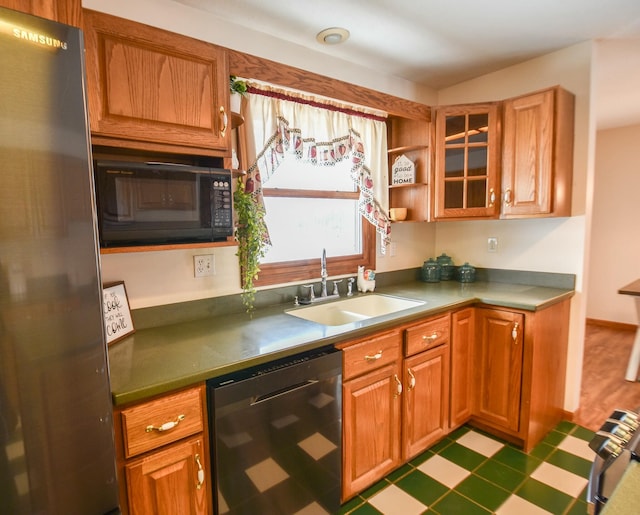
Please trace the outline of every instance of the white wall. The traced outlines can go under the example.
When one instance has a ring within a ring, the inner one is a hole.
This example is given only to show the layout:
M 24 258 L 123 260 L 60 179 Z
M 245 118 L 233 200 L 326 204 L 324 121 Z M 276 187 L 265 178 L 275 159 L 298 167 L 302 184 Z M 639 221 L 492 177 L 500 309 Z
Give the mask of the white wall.
M 640 218 L 640 177 L 637 152 L 640 141 L 640 124 L 598 131 L 596 149 L 596 170 L 593 207 L 591 250 L 587 312 L 588 318 L 632 324 L 638 323 L 633 297 L 617 294 L 618 289 L 640 278 L 640 229 L 638 225 Z
M 594 80 L 597 101 L 595 107 L 598 124 L 598 129 L 595 149 L 596 159 L 591 232 L 587 316 L 593 319 L 632 324 L 638 323 L 633 299 L 628 296 L 617 294 L 618 289 L 640 277 L 640 231 L 636 223 L 640 218 L 640 203 L 637 198 L 640 187 L 640 177 L 637 164 L 637 148 L 640 138 L 640 39 L 618 39 L 597 42 L 595 49 Z
M 595 137 L 595 123 L 590 114 L 591 99 L 592 43 L 584 43 L 439 91 L 438 103 L 443 105 L 503 99 L 559 84 L 576 95 L 573 192 L 572 199 L 572 218 L 449 222 L 438 222 L 436 230 L 436 253 L 445 252 L 453 257 L 456 262 L 467 261 L 476 266 L 510 269 L 570 273 L 576 274 L 576 294 L 572 301 L 565 409 L 572 412 L 577 408 L 579 401 L 586 306 L 585 295 L 585 259 L 587 247 L 589 220 L 586 214 L 593 175 L 592 143 Z M 487 239 L 490 235 L 498 238 L 498 253 L 487 252 Z

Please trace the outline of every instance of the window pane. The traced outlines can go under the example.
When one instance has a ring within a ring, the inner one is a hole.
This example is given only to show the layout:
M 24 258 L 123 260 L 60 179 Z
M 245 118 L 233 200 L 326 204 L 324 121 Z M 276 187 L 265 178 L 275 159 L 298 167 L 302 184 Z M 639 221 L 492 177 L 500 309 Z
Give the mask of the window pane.
M 486 178 L 481 180 L 472 180 L 468 182 L 467 189 L 467 207 L 471 208 L 480 207 L 486 207 L 486 189 L 487 191 L 486 182 Z
M 358 208 L 358 201 L 349 199 L 320 199 L 276 197 L 265 197 L 266 221 L 273 245 L 261 262 L 266 263 L 314 258 L 319 258 L 324 247 L 329 257 L 358 254 L 362 252 L 361 244 L 362 220 Z
M 468 155 L 468 176 L 482 176 L 487 175 L 487 164 L 488 160 L 487 147 L 475 147 L 473 148 L 469 148 Z
M 447 178 L 456 177 L 461 177 L 464 175 L 465 157 L 465 148 L 445 148 L 445 175 Z
M 343 191 L 354 192 L 357 188 L 350 176 L 351 163 L 349 159 L 337 163 L 333 166 L 317 166 L 297 160 L 292 155 L 286 155 L 284 160 L 269 179 L 263 183 L 263 187 L 270 188 L 278 188 L 312 190 Z
M 449 144 L 464 143 L 466 128 L 465 124 L 466 122 L 466 116 L 462 115 L 457 116 L 450 116 L 446 117 L 445 128 L 445 141 Z
M 463 192 L 464 182 L 462 181 L 446 181 L 445 184 L 445 200 L 444 198 L 445 209 L 449 209 L 462 208 L 464 207 L 464 190 Z

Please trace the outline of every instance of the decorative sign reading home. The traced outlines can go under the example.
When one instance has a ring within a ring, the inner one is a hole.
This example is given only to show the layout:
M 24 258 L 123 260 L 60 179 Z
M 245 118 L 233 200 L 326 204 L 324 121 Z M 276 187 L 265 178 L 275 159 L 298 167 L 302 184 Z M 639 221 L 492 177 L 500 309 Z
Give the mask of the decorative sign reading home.
M 392 185 L 407 184 L 411 184 L 415 182 L 415 164 L 403 154 L 397 157 L 392 166 Z
M 121 339 L 135 331 L 132 320 L 124 282 L 117 282 L 108 284 L 103 286 L 103 308 L 104 322 L 107 342 L 109 345 L 114 342 Z

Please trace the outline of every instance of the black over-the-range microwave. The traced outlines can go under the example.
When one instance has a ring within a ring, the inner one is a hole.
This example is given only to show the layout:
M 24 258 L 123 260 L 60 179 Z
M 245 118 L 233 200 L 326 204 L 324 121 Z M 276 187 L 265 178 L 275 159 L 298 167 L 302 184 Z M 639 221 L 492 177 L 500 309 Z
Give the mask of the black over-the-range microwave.
M 177 243 L 214 242 L 226 240 L 233 232 L 232 176 L 229 170 L 168 163 L 108 161 L 96 160 L 94 164 L 100 243 L 102 247 L 113 247 Z

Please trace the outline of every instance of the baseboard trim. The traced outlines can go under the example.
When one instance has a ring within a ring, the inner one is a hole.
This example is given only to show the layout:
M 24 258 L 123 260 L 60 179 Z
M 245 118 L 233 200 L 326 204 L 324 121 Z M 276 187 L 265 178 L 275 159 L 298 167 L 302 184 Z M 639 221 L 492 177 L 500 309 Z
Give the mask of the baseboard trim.
M 592 325 L 610 328 L 613 329 L 634 331 L 637 330 L 638 326 L 634 324 L 631 324 L 597 319 L 587 318 L 585 323 Z

